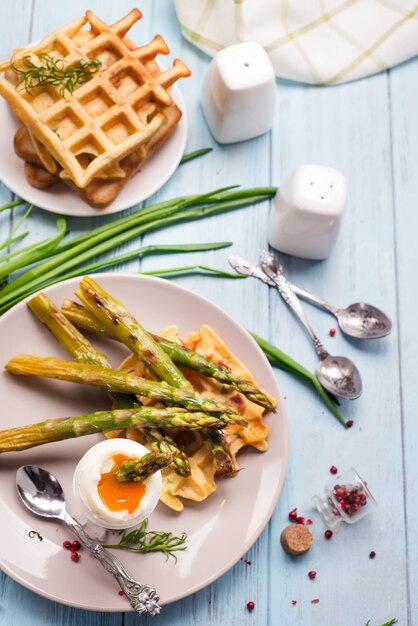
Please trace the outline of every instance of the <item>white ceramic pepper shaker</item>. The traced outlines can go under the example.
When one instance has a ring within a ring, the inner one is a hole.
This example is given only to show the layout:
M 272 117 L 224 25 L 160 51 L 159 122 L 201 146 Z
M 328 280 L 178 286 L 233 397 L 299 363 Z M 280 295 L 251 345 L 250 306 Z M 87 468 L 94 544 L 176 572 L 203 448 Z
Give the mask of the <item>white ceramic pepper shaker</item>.
M 345 176 L 338 170 L 326 166 L 306 164 L 298 167 L 285 181 L 276 195 L 275 202 L 270 215 L 268 229 L 268 241 L 272 247 L 284 253 L 300 257 L 319 260 L 328 257 L 336 240 L 345 208 L 347 195 L 347 184 Z
M 274 71 L 270 60 L 266 52 L 257 42 L 246 42 L 226 47 L 217 54 L 210 64 L 203 84 L 201 102 L 203 111 L 210 129 L 215 139 L 220 143 L 234 143 L 256 137 L 270 130 L 272 126 L 275 109 L 276 87 Z

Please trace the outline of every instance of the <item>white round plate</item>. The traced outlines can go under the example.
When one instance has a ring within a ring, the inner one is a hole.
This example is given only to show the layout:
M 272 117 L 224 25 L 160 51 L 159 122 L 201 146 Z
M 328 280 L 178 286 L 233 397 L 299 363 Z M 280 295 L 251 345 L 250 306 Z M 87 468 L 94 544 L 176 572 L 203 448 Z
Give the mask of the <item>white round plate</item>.
M 184 288 L 161 279 L 123 274 L 103 273 L 94 277 L 102 286 L 126 305 L 147 329 L 156 332 L 172 324 L 177 325 L 181 337 L 207 323 L 222 337 L 230 348 L 251 370 L 260 385 L 278 400 L 277 413 L 265 416 L 270 429 L 268 450 L 263 454 L 247 447 L 238 455 L 240 467 L 246 468 L 231 479 L 218 479 L 218 488 L 204 503 L 186 503 L 183 512 L 175 513 L 160 503 L 151 517 L 148 528 L 188 534 L 187 551 L 178 553 L 178 563 L 160 553 L 144 554 L 121 551 L 115 552 L 134 578 L 157 589 L 162 605 L 186 597 L 214 581 L 232 567 L 246 552 L 257 539 L 270 519 L 282 489 L 287 462 L 287 422 L 284 404 L 270 365 L 257 345 L 245 330 L 221 309 L 206 299 Z M 0 535 L 8 539 L 0 546 L 0 567 L 15 580 L 35 592 L 55 601 L 80 608 L 102 611 L 126 611 L 131 609 L 126 598 L 118 596 L 118 587 L 113 578 L 83 549 L 79 563 L 72 563 L 61 541 L 72 537 L 70 531 L 62 525 L 33 516 L 20 502 L 15 487 L 15 474 L 18 467 L 25 464 L 39 465 L 54 473 L 63 485 L 69 510 L 76 518 L 79 513 L 72 491 L 72 476 L 78 461 L 88 448 L 103 438 L 100 434 L 41 446 L 24 452 L 0 454 Z M 0 395 L 2 402 L 0 428 L 4 429 L 52 418 L 83 414 L 109 407 L 106 395 L 100 390 L 58 381 L 13 376 L 3 371 L 0 375 Z M 0 341 L 3 365 L 14 355 L 21 353 L 69 358 L 49 332 L 21 302 L 0 319 Z M 127 349 L 109 340 L 98 340 L 94 343 L 107 354 L 112 364 L 116 367 L 127 354 Z M 72 279 L 45 290 L 58 306 L 66 296 L 71 298 L 79 280 Z M 27 533 L 34 528 L 44 537 L 43 541 L 29 538 Z
M 172 90 L 173 99 L 183 113 L 182 117 L 173 134 L 144 165 L 140 171 L 128 181 L 117 197 L 108 207 L 101 209 L 91 207 L 86 203 L 72 190 L 63 183 L 59 182 L 48 189 L 43 190 L 34 188 L 27 182 L 24 172 L 24 163 L 15 153 L 13 147 L 13 139 L 19 124 L 4 99 L 0 97 L 0 153 L 2 157 L 0 161 L 0 180 L 18 196 L 37 207 L 59 214 L 86 217 L 106 215 L 118 212 L 131 207 L 148 198 L 160 189 L 174 173 L 184 153 L 187 137 L 187 114 L 184 100 L 178 86 L 176 84 Z

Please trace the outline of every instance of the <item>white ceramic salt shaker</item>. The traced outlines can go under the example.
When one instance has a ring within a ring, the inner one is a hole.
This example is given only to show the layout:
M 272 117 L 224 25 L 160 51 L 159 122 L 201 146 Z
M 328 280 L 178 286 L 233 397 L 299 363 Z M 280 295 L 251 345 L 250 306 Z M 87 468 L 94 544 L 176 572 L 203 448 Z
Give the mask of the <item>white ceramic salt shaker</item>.
M 319 260 L 328 257 L 336 240 L 345 208 L 347 195 L 347 184 L 345 176 L 338 170 L 322 165 L 305 164 L 298 167 L 285 181 L 276 195 L 275 202 L 270 215 L 268 229 L 268 241 L 272 247 L 284 253 L 300 257 Z
M 201 102 L 208 125 L 215 139 L 220 143 L 234 143 L 256 137 L 270 130 L 272 126 L 275 110 L 276 88 L 275 77 L 272 64 L 266 52 L 257 42 L 246 42 L 229 46 L 225 48 L 217 54 L 210 64 L 203 84 Z

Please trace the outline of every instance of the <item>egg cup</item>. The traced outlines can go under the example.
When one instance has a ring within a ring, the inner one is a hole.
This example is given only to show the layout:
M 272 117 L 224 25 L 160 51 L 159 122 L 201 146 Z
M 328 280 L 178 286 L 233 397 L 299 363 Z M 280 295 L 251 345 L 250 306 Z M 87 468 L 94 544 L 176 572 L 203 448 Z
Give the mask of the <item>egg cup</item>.
M 99 492 L 99 482 L 104 473 L 108 473 L 114 465 L 113 457 L 118 454 L 122 454 L 133 459 L 138 459 L 150 452 L 147 448 L 133 440 L 116 438 L 105 440 L 93 446 L 85 454 L 80 460 L 74 472 L 73 489 L 77 503 L 88 520 L 99 527 L 112 530 L 123 530 L 140 524 L 144 519 L 149 517 L 157 505 L 162 485 L 161 471 L 158 471 L 141 483 L 145 488 L 145 492 L 139 500 L 139 505 L 132 513 L 128 513 L 128 508 L 115 511 L 107 508 Z

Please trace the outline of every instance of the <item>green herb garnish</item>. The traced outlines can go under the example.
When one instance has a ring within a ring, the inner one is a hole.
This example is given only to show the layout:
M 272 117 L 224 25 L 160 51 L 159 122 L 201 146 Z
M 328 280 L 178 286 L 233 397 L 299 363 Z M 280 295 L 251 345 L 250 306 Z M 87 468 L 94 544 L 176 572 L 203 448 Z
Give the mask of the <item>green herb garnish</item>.
M 180 536 L 174 536 L 171 532 L 147 531 L 148 521 L 146 518 L 138 528 L 128 533 L 123 530 L 119 543 L 115 544 L 104 544 L 104 547 L 109 548 L 122 549 L 144 553 L 157 552 L 162 552 L 166 554 L 166 558 L 172 556 L 177 562 L 177 557 L 173 552 L 180 551 L 185 551 L 188 547 L 184 545 L 187 539 L 187 535 L 184 531 Z
M 204 149 L 197 150 L 193 152 L 185 154 L 180 161 L 180 164 L 183 164 L 189 161 L 204 155 L 212 151 L 214 149 L 212 148 L 202 148 Z
M 35 538 L 36 537 L 40 540 L 38 541 L 43 541 L 43 537 L 40 534 L 40 533 L 34 530 L 32 530 L 28 532 L 28 536 L 31 538 Z
M 66 67 L 65 63 L 65 59 L 57 59 L 46 53 L 40 53 L 38 58 L 42 65 L 36 65 L 32 60 L 30 55 L 26 55 L 22 60 L 22 66 L 18 67 L 12 60 L 11 67 L 19 78 L 16 88 L 23 84 L 24 89 L 29 93 L 35 88 L 47 85 L 60 86 L 60 94 L 64 97 L 67 91 L 72 94 L 76 86 L 86 83 L 99 69 L 102 62 L 98 59 L 85 60 L 81 59 L 75 64 Z
M 140 274 L 147 275 L 156 275 L 163 276 L 173 274 L 177 275 L 180 274 L 193 274 L 197 273 L 201 275 L 217 276 L 220 277 L 233 279 L 248 278 L 245 276 L 240 274 L 236 274 L 202 265 L 193 265 L 189 266 L 179 267 L 155 270 L 140 272 Z
M 332 396 L 324 389 L 315 375 L 310 372 L 305 368 L 278 348 L 254 333 L 249 332 L 261 348 L 272 365 L 281 369 L 289 372 L 309 382 L 317 391 L 322 399 L 341 424 L 347 429 L 348 427 L 345 420 L 337 409 L 338 400 Z
M 20 200 L 13 201 L 1 206 L 0 209 L 0 213 L 3 211 L 14 208 L 15 207 L 25 203 L 25 200 L 19 199 Z
M 395 617 L 387 622 L 381 625 L 382 626 L 392 626 L 397 623 L 398 620 Z M 370 619 L 369 619 L 365 626 L 371 626 L 370 621 Z
M 0 315 L 21 300 L 42 288 L 58 282 L 76 270 L 78 275 L 87 272 L 86 264 L 89 260 L 121 246 L 124 243 L 141 236 L 146 232 L 163 228 L 173 224 L 194 219 L 200 219 L 268 200 L 275 195 L 277 188 L 260 188 L 241 190 L 229 187 L 200 195 L 179 197 L 137 210 L 130 214 L 88 231 L 64 243 L 56 245 L 56 238 L 65 234 L 65 223 L 58 226 L 59 232 L 54 237 L 55 248 L 51 249 L 52 241 L 47 249 L 34 244 L 19 251 L 19 255 L 11 260 L 15 262 L 0 265 L 0 276 L 6 277 L 17 269 L 33 265 L 0 290 Z M 32 264 L 41 261 L 37 266 Z M 64 233 L 60 229 L 64 225 Z

